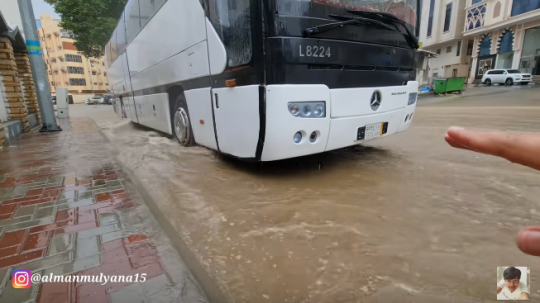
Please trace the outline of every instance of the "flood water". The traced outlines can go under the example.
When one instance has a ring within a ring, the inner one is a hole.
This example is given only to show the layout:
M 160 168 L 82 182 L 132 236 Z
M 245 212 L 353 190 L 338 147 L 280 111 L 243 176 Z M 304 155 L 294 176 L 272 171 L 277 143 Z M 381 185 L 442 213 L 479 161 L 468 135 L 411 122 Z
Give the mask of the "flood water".
M 496 266 L 531 266 L 531 301 L 540 299 L 536 283 L 538 258 L 523 254 L 515 245 L 516 234 L 522 228 L 539 222 L 540 173 L 496 158 L 450 148 L 444 141 L 444 133 L 450 125 L 483 129 L 540 131 L 540 101 L 536 101 L 535 90 L 519 91 L 521 103 L 514 103 L 515 93 L 476 97 L 472 100 L 462 99 L 449 104 L 418 106 L 412 126 L 408 131 L 363 145 L 313 156 L 270 163 L 246 163 L 222 157 L 203 147 L 182 148 L 174 139 L 127 122 L 101 125 L 117 151 L 117 157 L 140 181 L 172 227 L 219 289 L 229 302 L 484 302 L 495 300 Z

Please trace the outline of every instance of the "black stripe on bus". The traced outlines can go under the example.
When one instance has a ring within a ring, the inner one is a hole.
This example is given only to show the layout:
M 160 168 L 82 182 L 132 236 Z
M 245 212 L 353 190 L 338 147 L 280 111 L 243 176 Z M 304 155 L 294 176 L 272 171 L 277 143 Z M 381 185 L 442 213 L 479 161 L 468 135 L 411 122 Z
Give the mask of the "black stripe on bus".
M 259 86 L 259 119 L 260 123 L 259 136 L 256 151 L 256 153 L 255 157 L 257 161 L 261 160 L 265 139 L 266 112 L 266 102 L 265 86 Z
M 209 76 L 205 76 L 205 77 L 175 82 L 163 85 L 156 86 L 139 90 L 136 90 L 132 92 L 126 92 L 118 95 L 123 97 L 132 96 L 138 97 L 139 96 L 144 96 L 156 94 L 167 93 L 170 88 L 174 86 L 181 86 L 183 89 L 185 91 L 202 88 L 209 88 L 211 85 L 211 81 Z

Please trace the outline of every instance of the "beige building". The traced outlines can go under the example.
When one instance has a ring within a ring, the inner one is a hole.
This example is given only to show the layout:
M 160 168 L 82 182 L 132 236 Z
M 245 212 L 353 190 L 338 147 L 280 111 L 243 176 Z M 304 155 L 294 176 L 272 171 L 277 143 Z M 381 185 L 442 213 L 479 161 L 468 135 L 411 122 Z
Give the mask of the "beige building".
M 472 68 L 469 82 L 480 82 L 484 72 L 492 68 L 503 69 L 518 69 L 526 73 L 531 73 L 534 77 L 534 81 L 538 81 L 540 76 L 540 0 L 466 0 L 465 10 L 466 16 L 464 27 L 464 36 L 474 40 L 474 47 Z
M 55 95 L 55 87 L 66 87 L 71 94 L 73 95 L 75 102 L 81 102 L 85 99 L 94 94 L 102 94 L 107 93 L 109 85 L 107 78 L 107 73 L 104 58 L 87 58 L 78 52 L 71 37 L 71 33 L 59 27 L 60 20 L 54 19 L 49 15 L 43 13 L 37 21 L 38 29 L 38 33 L 48 76 L 51 93 Z
M 434 79 L 438 78 L 457 77 L 468 77 L 472 66 L 472 58 L 474 47 L 474 39 L 464 36 L 463 31 L 463 25 L 466 19 L 465 8 L 467 0 L 423 0 L 421 8 L 421 19 L 419 39 L 423 46 L 423 49 L 436 54 L 436 58 L 421 57 L 417 75 L 417 81 L 421 84 L 432 84 Z

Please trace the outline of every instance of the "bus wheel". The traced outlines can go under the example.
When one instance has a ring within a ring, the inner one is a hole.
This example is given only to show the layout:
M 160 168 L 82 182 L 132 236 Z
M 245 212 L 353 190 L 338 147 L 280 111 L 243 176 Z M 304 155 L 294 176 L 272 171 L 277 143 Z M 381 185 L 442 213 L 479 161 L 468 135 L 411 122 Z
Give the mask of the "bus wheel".
M 195 141 L 194 140 L 192 128 L 190 122 L 187 106 L 184 95 L 179 95 L 176 100 L 175 105 L 175 110 L 173 118 L 173 129 L 176 137 L 178 141 L 181 145 L 186 147 L 194 145 Z

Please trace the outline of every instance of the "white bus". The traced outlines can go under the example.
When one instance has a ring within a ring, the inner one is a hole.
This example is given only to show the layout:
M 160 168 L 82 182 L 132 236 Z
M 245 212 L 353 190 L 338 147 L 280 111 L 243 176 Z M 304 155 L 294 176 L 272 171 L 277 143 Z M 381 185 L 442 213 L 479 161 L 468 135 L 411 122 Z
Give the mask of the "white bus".
M 231 156 L 246 160 L 271 161 L 324 152 L 358 144 L 406 130 L 410 124 L 415 110 L 418 84 L 415 80 L 418 43 L 418 0 L 129 0 L 110 41 L 105 48 L 111 92 L 117 96 L 115 109 L 118 114 L 142 125 L 175 136 L 183 147 L 198 144 Z

